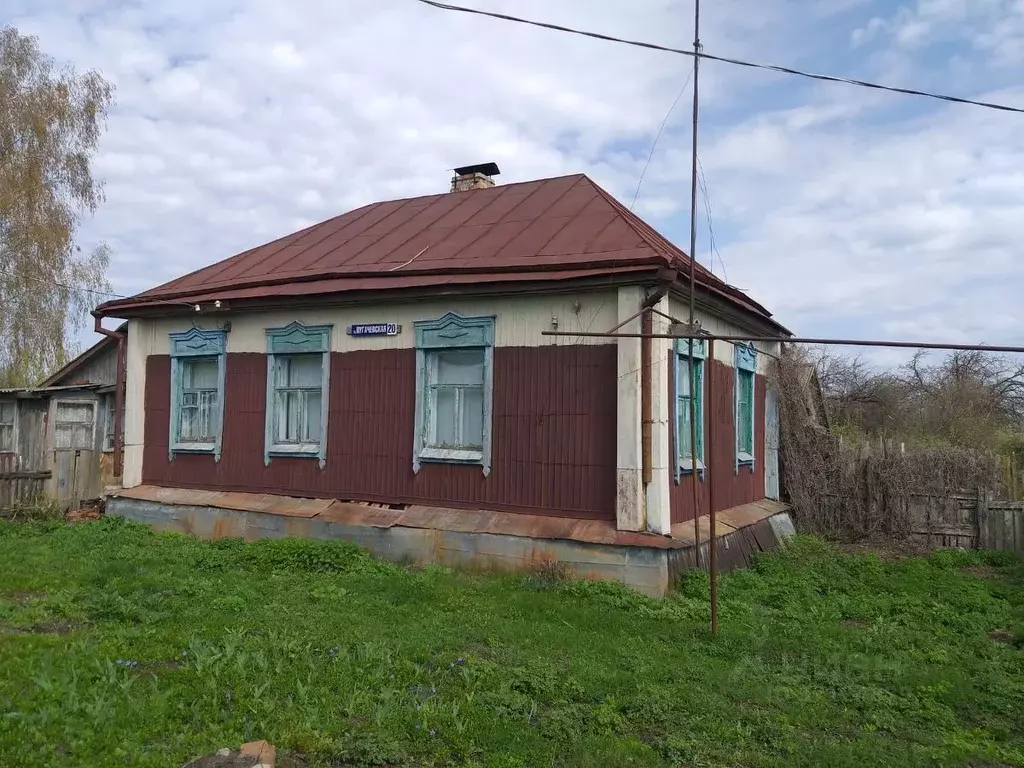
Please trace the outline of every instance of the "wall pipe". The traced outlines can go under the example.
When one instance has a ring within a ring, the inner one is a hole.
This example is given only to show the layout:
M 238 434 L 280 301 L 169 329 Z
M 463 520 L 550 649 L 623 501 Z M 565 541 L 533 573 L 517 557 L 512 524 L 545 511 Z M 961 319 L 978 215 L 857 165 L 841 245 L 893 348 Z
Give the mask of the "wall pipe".
M 126 335 L 119 331 L 113 331 L 106 329 L 102 326 L 102 317 L 98 312 L 93 312 L 94 322 L 94 331 L 117 341 L 117 355 L 115 385 L 114 440 L 114 476 L 123 479 L 124 454 L 123 432 L 126 368 Z

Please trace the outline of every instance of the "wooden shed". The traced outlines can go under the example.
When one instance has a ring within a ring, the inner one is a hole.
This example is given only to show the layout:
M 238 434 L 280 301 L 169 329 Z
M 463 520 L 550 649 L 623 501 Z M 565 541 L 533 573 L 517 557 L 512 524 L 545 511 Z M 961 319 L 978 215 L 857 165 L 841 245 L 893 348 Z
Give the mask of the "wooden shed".
M 36 387 L 0 389 L 0 511 L 44 496 L 67 508 L 104 495 L 107 488 L 119 483 L 115 468 L 114 410 L 118 344 L 111 338 L 105 338 Z

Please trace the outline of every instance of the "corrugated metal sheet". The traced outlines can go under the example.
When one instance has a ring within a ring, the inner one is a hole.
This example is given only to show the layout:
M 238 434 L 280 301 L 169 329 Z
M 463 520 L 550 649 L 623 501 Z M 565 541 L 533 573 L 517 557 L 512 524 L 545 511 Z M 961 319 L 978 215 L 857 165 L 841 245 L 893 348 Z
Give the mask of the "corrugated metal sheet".
M 611 345 L 565 347 L 495 348 L 494 357 L 492 472 L 486 479 L 478 466 L 426 464 L 414 475 L 412 467 L 415 391 L 415 353 L 414 349 L 333 353 L 332 360 L 326 469 L 320 470 L 315 460 L 276 457 L 267 468 L 263 459 L 266 356 L 253 353 L 229 354 L 226 373 L 225 422 L 220 463 L 204 455 L 180 455 L 168 462 L 169 392 L 169 358 L 155 355 L 147 360 L 143 478 L 146 483 L 194 488 L 450 507 L 485 508 L 516 512 L 546 511 L 564 517 L 614 520 L 617 349 Z
M 733 411 L 734 385 L 734 369 L 717 361 L 707 361 L 707 373 L 713 396 L 707 407 L 712 419 L 714 455 L 710 457 L 709 480 L 698 482 L 698 516 L 708 514 L 708 482 L 715 483 L 716 512 L 763 499 L 765 494 L 763 445 L 765 440 L 765 399 L 766 385 L 763 375 L 755 376 L 755 461 L 753 471 L 744 467 L 735 472 L 735 431 Z M 673 524 L 693 520 L 693 475 L 684 475 L 678 485 L 672 479 L 670 490 L 671 519 Z M 668 389 L 670 399 L 674 384 L 675 366 L 669 364 Z M 675 420 L 670 419 L 670 445 L 675 446 Z
M 663 549 L 678 549 L 693 543 L 684 536 L 678 540 L 658 535 L 615 530 L 614 522 L 484 510 L 451 509 L 416 505 L 404 510 L 383 509 L 362 504 L 326 499 L 315 499 L 232 492 L 223 492 L 144 485 L 117 492 L 119 498 L 153 502 L 173 507 L 202 507 L 260 513 L 349 525 L 379 528 L 401 527 L 467 533 L 480 533 L 552 540 L 567 540 L 585 543 Z M 309 528 L 292 528 L 295 535 L 309 535 Z
M 331 290 L 372 290 L 359 280 L 372 280 L 384 288 L 438 284 L 437 276 L 465 273 L 492 278 L 499 274 L 531 273 L 533 279 L 558 278 L 559 271 L 587 269 L 606 274 L 640 266 L 688 269 L 689 257 L 584 175 L 574 175 L 458 193 L 451 193 L 371 204 L 237 255 L 133 297 L 102 304 L 100 311 L 107 314 L 129 313 L 147 302 L 258 298 L 276 296 L 275 286 L 290 285 L 294 295 L 318 294 L 327 290 L 326 281 L 349 278 Z M 767 318 L 771 313 L 697 264 L 696 272 L 699 283 L 739 306 Z

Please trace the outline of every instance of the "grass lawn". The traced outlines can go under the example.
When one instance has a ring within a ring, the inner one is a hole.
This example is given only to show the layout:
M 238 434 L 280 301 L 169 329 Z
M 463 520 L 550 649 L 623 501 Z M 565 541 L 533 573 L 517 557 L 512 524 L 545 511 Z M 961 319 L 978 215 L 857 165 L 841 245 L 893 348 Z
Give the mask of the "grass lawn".
M 730 574 L 722 582 L 721 636 L 707 634 L 706 577 L 688 576 L 678 595 L 660 602 L 605 584 L 562 581 L 555 576 L 499 577 L 393 567 L 344 544 L 297 540 L 206 543 L 110 519 L 87 524 L 0 524 L 0 766 L 178 766 L 201 754 L 262 737 L 315 765 L 634 766 L 1024 766 L 1024 564 L 1000 553 L 942 552 L 927 558 L 886 562 L 873 555 L 845 555 L 812 538 L 798 538 L 786 552 L 761 558 L 756 569 Z

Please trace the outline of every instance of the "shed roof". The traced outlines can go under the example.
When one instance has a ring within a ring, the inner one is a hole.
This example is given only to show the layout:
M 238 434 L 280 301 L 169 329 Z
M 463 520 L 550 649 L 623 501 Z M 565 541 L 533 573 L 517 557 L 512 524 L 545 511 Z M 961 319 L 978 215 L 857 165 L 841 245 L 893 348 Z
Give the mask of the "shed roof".
M 102 314 L 124 317 L 161 307 L 168 312 L 187 303 L 253 300 L 444 285 L 507 282 L 528 283 L 630 273 L 643 269 L 668 268 L 687 274 L 690 258 L 585 175 L 579 174 L 481 189 L 373 203 L 241 253 L 130 298 L 111 301 L 98 307 Z M 766 309 L 698 264 L 695 272 L 698 285 L 767 320 L 771 315 Z

